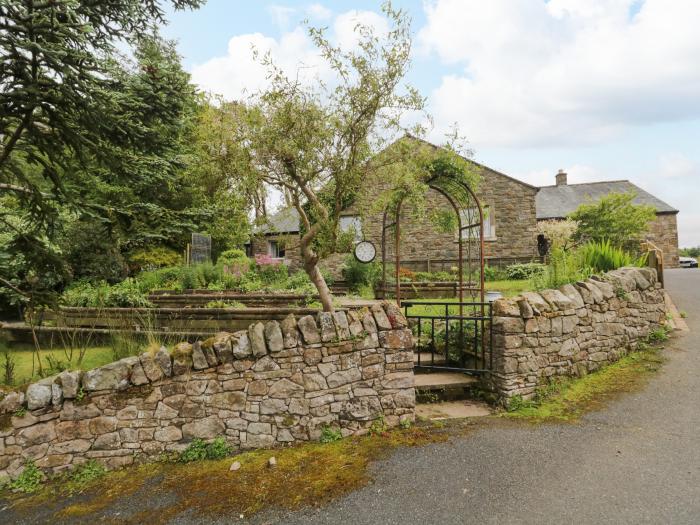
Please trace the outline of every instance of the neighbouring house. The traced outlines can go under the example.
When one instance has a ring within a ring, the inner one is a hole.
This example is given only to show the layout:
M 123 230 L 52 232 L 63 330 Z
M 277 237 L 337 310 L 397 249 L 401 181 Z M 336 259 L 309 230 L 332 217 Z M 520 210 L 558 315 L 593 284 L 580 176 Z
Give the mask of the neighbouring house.
M 297 210 L 292 207 L 286 207 L 269 217 L 266 223 L 254 229 L 254 234 L 251 240 L 246 246 L 246 254 L 250 257 L 265 255 L 276 261 L 286 264 L 293 270 L 301 268 L 301 255 L 299 247 L 300 219 Z
M 476 193 L 485 212 L 484 237 L 484 254 L 487 265 L 502 267 L 515 263 L 541 260 L 538 245 L 537 223 L 542 220 L 564 218 L 589 199 L 595 200 L 609 193 L 634 191 L 637 195 L 636 202 L 654 205 L 657 211 L 657 218 L 652 225 L 649 238 L 663 250 L 667 268 L 678 266 L 677 210 L 628 181 L 617 181 L 568 185 L 565 173 L 556 174 L 556 186 L 536 187 L 470 160 L 473 167 L 482 177 Z M 401 265 L 416 271 L 435 271 L 446 270 L 455 265 L 458 255 L 458 234 L 442 232 L 429 218 L 434 211 L 452 209 L 444 196 L 431 189 L 426 197 L 426 219 L 420 220 L 412 219 L 409 205 L 403 211 L 405 216 L 401 224 Z M 251 256 L 262 255 L 278 258 L 293 269 L 301 268 L 299 248 L 300 221 L 295 208 L 284 208 L 269 218 L 268 224 L 258 230 L 248 249 Z M 339 226 L 343 230 L 355 230 L 358 240 L 365 239 L 374 243 L 380 256 L 383 212 L 367 208 L 362 210 L 359 203 L 368 201 L 359 199 L 342 213 Z M 361 190 L 371 195 L 378 195 L 389 189 L 385 180 L 367 180 Z M 327 261 L 326 267 L 339 278 L 343 257 L 334 256 Z
M 611 193 L 635 193 L 634 203 L 654 206 L 656 213 L 656 218 L 651 224 L 648 239 L 661 249 L 664 255 L 664 263 L 666 267 L 678 267 L 679 261 L 677 218 L 679 211 L 668 204 L 627 180 L 621 180 L 574 184 L 568 184 L 567 174 L 561 170 L 556 176 L 556 185 L 539 188 L 536 198 L 537 220 L 561 219 L 565 218 L 582 204 L 593 201 L 594 202 Z

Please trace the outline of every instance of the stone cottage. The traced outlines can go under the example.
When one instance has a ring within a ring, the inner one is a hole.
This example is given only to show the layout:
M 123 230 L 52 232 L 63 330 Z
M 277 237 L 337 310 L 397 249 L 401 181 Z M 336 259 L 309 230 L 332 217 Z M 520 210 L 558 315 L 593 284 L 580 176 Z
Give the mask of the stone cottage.
M 561 170 L 556 176 L 556 185 L 539 188 L 536 199 L 537 220 L 563 219 L 573 212 L 582 204 L 592 201 L 597 201 L 610 193 L 626 193 L 633 192 L 636 196 L 634 203 L 654 206 L 656 212 L 656 218 L 651 224 L 647 238 L 659 247 L 664 254 L 664 263 L 666 267 L 677 267 L 679 262 L 677 218 L 678 210 L 627 180 L 622 180 L 575 184 L 568 184 L 567 174 Z
M 515 263 L 539 260 L 537 224 L 540 220 L 564 218 L 589 199 L 596 200 L 609 193 L 634 191 L 637 195 L 636 202 L 653 205 L 657 211 L 657 218 L 652 225 L 649 238 L 663 250 L 667 268 L 678 266 L 678 241 L 676 220 L 677 210 L 628 181 L 617 181 L 568 185 L 566 174 L 561 171 L 556 177 L 557 185 L 544 187 L 533 186 L 493 169 L 470 160 L 470 164 L 482 179 L 476 193 L 485 212 L 484 256 L 488 265 L 502 267 Z M 407 206 L 404 211 L 407 217 L 401 224 L 401 250 L 402 266 L 419 271 L 433 271 L 446 270 L 455 265 L 458 255 L 458 233 L 443 233 L 430 219 L 418 220 L 409 217 L 411 209 Z M 300 268 L 299 241 L 300 221 L 295 208 L 284 208 L 270 218 L 267 225 L 259 230 L 248 248 L 250 256 L 264 254 L 281 260 L 293 269 Z M 343 230 L 355 230 L 357 240 L 364 239 L 373 242 L 380 258 L 383 213 L 364 209 L 357 202 L 342 212 L 339 227 Z M 453 210 L 444 196 L 430 189 L 426 201 L 427 216 L 438 210 Z M 371 195 L 378 195 L 389 189 L 387 182 L 378 178 L 366 182 L 361 190 Z M 338 270 L 340 258 L 331 258 L 330 269 Z

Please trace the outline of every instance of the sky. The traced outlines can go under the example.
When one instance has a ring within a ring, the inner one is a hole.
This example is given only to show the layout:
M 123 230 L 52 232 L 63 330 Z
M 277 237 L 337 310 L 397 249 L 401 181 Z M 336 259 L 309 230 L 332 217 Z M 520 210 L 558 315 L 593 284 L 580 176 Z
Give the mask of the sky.
M 454 123 L 468 140 L 475 161 L 537 186 L 554 184 L 556 171 L 565 169 L 570 183 L 628 179 L 678 209 L 680 247 L 700 246 L 700 30 L 700 0 L 394 0 L 394 6 L 404 8 L 412 19 L 413 42 L 412 66 L 406 80 L 424 94 L 434 123 L 428 138 L 439 144 Z M 301 23 L 306 19 L 313 26 L 327 27 L 329 36 L 340 45 L 353 46 L 352 31 L 358 20 L 382 30 L 387 24 L 380 11 L 380 1 L 268 1 L 210 0 L 199 11 L 169 12 L 169 23 L 161 32 L 175 41 L 194 82 L 203 90 L 236 100 L 265 85 L 265 72 L 253 57 L 252 47 L 269 52 L 288 73 L 310 70 L 320 60 Z

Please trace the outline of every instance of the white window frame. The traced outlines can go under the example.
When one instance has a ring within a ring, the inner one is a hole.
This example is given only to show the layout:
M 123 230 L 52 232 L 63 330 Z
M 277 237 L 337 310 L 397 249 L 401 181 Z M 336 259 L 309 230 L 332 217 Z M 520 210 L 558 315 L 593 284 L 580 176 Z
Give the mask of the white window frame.
M 280 241 L 276 239 L 272 239 L 267 241 L 267 250 L 268 254 L 271 258 L 280 259 L 285 259 L 286 251 L 285 249 L 280 247 Z M 282 249 L 285 253 L 284 255 L 280 255 L 280 249 Z
M 493 210 L 492 206 L 488 205 L 482 207 L 484 218 L 484 240 L 496 240 L 496 231 Z M 460 211 L 460 217 L 462 221 L 462 226 L 466 226 L 478 221 L 478 208 L 474 207 L 475 208 L 464 209 Z M 474 228 L 462 230 L 462 240 L 468 239 L 470 234 L 475 238 L 479 238 L 479 229 Z

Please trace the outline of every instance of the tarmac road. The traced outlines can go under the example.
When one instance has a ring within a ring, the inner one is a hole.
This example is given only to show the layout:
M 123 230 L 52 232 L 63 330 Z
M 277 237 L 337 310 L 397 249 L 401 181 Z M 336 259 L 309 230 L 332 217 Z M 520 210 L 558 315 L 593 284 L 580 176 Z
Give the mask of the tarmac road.
M 700 269 L 667 270 L 667 287 L 679 310 L 687 312 L 690 333 L 673 340 L 666 351 L 669 361 L 642 391 L 624 396 L 600 411 L 588 415 L 577 425 L 509 426 L 493 425 L 446 444 L 399 451 L 389 459 L 375 466 L 375 483 L 320 510 L 262 515 L 255 522 L 295 524 L 441 524 L 643 524 L 699 524 L 700 517 Z

